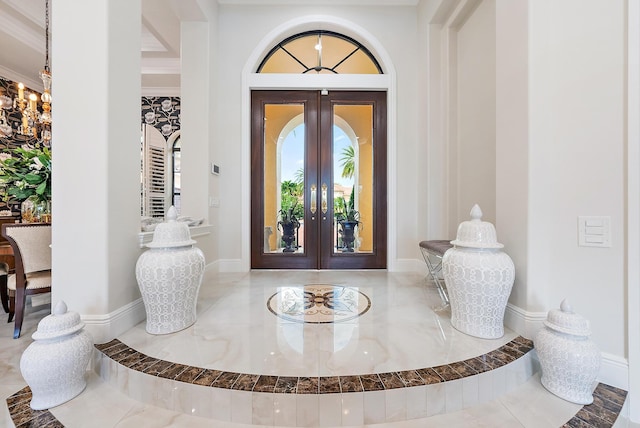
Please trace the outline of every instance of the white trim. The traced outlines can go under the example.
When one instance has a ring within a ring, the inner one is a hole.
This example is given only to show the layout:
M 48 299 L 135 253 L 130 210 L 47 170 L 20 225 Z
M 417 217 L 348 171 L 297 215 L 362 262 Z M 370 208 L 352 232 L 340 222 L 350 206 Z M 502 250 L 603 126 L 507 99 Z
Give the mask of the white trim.
M 4 66 L 0 65 L 0 76 L 7 80 L 15 82 L 21 82 L 28 88 L 39 92 L 43 92 L 43 82 L 35 80 L 15 71 L 8 68 Z
M 5 12 L 6 13 L 0 13 L 0 26 L 3 32 L 9 35 L 16 40 L 24 44 L 39 54 L 45 55 L 45 38 L 42 30 L 42 34 L 33 30 L 28 24 L 16 18 Z M 19 13 L 28 14 L 27 10 L 20 7 Z M 15 5 L 11 5 L 11 7 L 17 10 L 18 9 Z M 15 4 L 19 6 L 21 2 L 15 2 Z
M 638 328 L 640 324 L 640 271 L 640 202 L 637 197 L 640 192 L 640 0 L 628 0 L 628 26 L 627 61 L 628 65 L 627 76 L 627 163 L 627 288 L 627 341 L 629 364 L 629 395 L 627 400 L 629 404 L 629 420 L 636 423 L 640 423 L 640 332 Z
M 387 241 L 387 271 L 397 271 L 397 193 L 396 189 L 397 181 L 396 153 L 397 149 L 397 117 L 396 72 L 390 57 L 380 42 L 370 33 L 353 22 L 333 16 L 323 15 L 310 15 L 297 18 L 284 23 L 273 30 L 261 40 L 249 57 L 242 71 L 242 122 L 241 175 L 242 214 L 241 251 L 240 271 L 249 271 L 250 267 L 250 136 L 250 95 L 252 89 L 347 89 L 370 90 L 387 90 L 387 198 L 388 208 Z M 380 64 L 385 74 L 381 75 L 300 75 L 258 74 L 254 73 L 265 54 L 277 43 L 289 36 L 305 31 L 318 29 L 332 30 L 353 38 L 367 47 Z
M 142 298 L 138 299 L 108 314 L 94 315 L 81 315 L 81 318 L 85 325 L 86 330 L 92 335 L 95 343 L 102 343 L 120 335 L 146 319 L 146 313 Z
M 394 272 L 414 272 L 427 274 L 428 272 L 425 265 L 424 261 L 417 259 L 397 259 L 395 264 L 395 268 Z
M 249 271 L 245 269 L 244 260 L 240 259 L 219 259 L 210 264 L 211 271 L 215 272 L 219 272 L 232 273 L 236 272 L 240 273 Z
M 141 59 L 141 74 L 147 74 L 151 75 L 158 74 L 174 74 L 179 75 L 181 72 L 181 58 L 144 58 Z
M 546 312 L 529 312 L 508 302 L 505 312 L 504 322 L 505 326 L 522 336 L 529 339 L 533 339 L 535 335 L 543 326 L 543 321 L 546 320 L 547 314 Z
M 383 74 L 341 74 L 337 75 L 331 74 L 280 74 L 272 73 L 258 74 L 252 73 L 247 76 L 247 83 L 250 89 L 289 89 L 287 88 L 321 90 L 319 89 L 340 90 L 385 90 L 389 88 L 391 80 L 391 76 Z
M 343 6 L 347 5 L 370 6 L 417 6 L 420 0 L 321 0 L 314 3 L 316 5 L 330 5 Z M 300 0 L 218 0 L 218 4 L 225 5 L 258 5 L 262 6 L 269 5 L 300 5 Z
M 191 238 L 193 239 L 199 237 L 210 235 L 213 231 L 213 225 L 206 225 L 194 226 L 189 228 Z M 140 232 L 138 235 L 139 247 L 143 248 L 152 241 L 154 232 L 150 231 L 148 232 Z
M 622 357 L 602 352 L 601 355 L 601 365 L 599 374 L 597 380 L 602 383 L 626 390 L 629 388 L 629 364 L 628 360 Z
M 141 96 L 153 97 L 154 96 L 181 97 L 181 91 L 180 87 L 141 87 Z

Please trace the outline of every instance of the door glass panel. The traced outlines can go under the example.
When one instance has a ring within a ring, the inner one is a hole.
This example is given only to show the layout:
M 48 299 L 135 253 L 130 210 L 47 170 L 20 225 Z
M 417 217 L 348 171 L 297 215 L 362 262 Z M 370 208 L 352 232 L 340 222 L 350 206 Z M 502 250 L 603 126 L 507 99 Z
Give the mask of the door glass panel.
M 263 147 L 264 151 L 264 174 L 263 181 L 264 207 L 264 253 L 288 255 L 304 252 L 304 207 L 305 145 L 304 104 L 267 104 L 265 106 Z
M 334 233 L 333 252 L 345 254 L 354 253 L 373 253 L 373 230 L 374 226 L 373 211 L 374 168 L 373 157 L 373 105 L 335 105 L 333 110 L 332 155 L 332 172 L 334 207 Z

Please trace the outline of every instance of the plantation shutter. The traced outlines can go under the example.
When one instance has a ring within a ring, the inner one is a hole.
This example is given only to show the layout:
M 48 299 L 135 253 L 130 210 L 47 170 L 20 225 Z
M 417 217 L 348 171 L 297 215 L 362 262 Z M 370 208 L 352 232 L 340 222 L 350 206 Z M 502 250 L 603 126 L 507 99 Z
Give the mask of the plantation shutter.
M 154 217 L 164 217 L 166 209 L 165 204 L 165 191 L 167 183 L 166 165 L 167 161 L 166 152 L 166 142 L 160 133 L 154 128 L 144 124 L 144 129 L 142 171 L 143 182 L 142 185 L 143 216 Z

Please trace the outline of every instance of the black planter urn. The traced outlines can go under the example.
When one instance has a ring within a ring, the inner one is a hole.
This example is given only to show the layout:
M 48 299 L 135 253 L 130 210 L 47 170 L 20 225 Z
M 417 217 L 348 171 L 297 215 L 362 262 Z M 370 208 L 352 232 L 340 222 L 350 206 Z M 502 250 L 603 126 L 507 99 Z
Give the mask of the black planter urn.
M 294 223 L 289 223 L 287 224 L 281 223 L 282 229 L 282 240 L 285 244 L 285 248 L 283 250 L 284 253 L 291 252 L 296 252 L 296 246 L 292 244 L 295 240 L 296 227 Z
M 358 225 L 359 221 L 342 221 L 340 222 L 342 229 L 342 234 L 343 248 L 340 250 L 343 252 L 354 252 L 355 230 Z

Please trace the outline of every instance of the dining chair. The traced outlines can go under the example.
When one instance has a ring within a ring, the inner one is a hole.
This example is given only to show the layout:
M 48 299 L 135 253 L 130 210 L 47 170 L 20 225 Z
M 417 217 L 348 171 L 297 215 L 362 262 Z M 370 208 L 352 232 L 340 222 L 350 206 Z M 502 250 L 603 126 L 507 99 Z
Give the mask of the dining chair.
M 35 223 L 33 224 L 3 224 L 1 228 L 1 235 L 7 239 L 13 250 L 15 259 L 15 272 L 8 276 L 7 284 L 9 303 L 9 323 L 15 318 L 14 325 L 14 339 L 19 339 L 23 321 L 26 303 L 26 296 L 50 292 L 51 288 L 51 223 Z
M 8 263 L 0 262 L 0 300 L 5 313 L 9 312 L 8 287 L 7 285 L 9 272 L 9 268 Z

